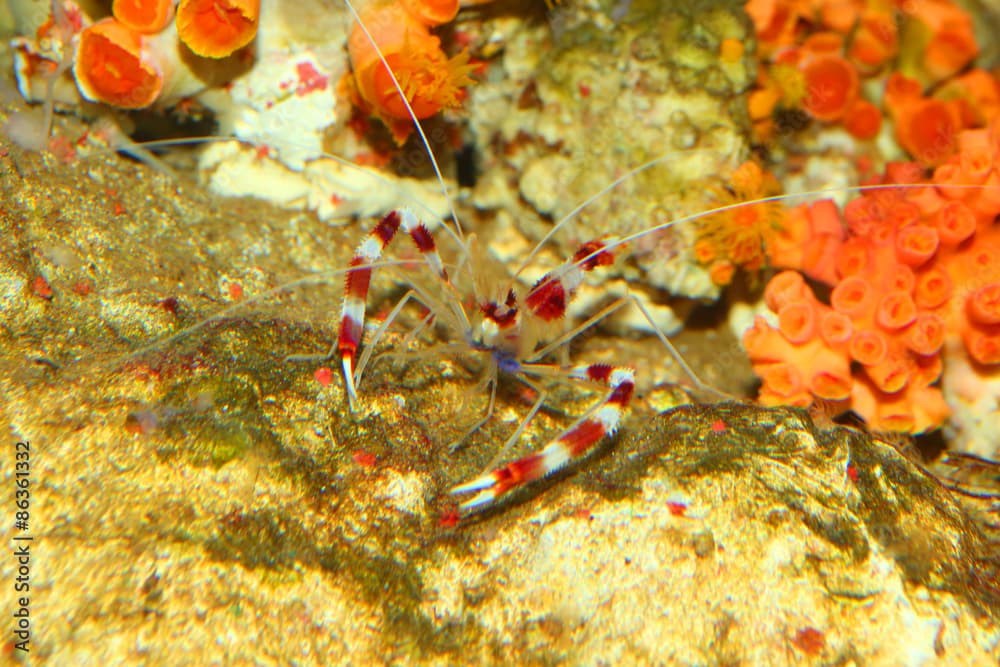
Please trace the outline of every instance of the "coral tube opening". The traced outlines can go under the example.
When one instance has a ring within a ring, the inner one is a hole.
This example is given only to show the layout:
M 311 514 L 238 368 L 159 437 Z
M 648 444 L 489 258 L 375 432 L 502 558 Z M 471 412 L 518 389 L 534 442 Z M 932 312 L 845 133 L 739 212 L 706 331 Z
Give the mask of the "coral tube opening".
M 107 18 L 88 27 L 81 32 L 77 46 L 74 68 L 74 74 L 81 93 L 88 99 L 128 109 L 144 108 L 152 104 L 161 92 L 163 85 L 163 75 L 144 48 L 142 36 L 126 27 L 112 18 Z
M 212 58 L 223 58 L 250 43 L 256 35 L 259 17 L 259 0 L 181 0 L 177 10 L 177 29 L 181 40 L 197 55 Z

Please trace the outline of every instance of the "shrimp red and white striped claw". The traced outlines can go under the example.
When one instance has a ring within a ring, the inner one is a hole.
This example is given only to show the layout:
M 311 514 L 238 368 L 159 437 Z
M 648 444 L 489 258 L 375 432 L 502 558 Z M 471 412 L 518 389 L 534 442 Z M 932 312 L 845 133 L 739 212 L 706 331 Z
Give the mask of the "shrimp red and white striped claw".
M 452 488 L 450 494 L 478 493 L 460 504 L 460 511 L 467 513 L 484 509 L 512 490 L 540 479 L 587 455 L 603 438 L 613 436 L 617 430 L 634 390 L 634 369 L 604 364 L 573 367 L 569 372 L 570 378 L 607 384 L 611 390 L 604 400 L 540 451 L 532 454 Z
M 400 227 L 407 232 L 431 269 L 444 281 L 448 282 L 448 276 L 436 248 L 433 237 L 427 228 L 411 210 L 404 208 L 397 211 L 391 211 L 380 220 L 357 248 L 347 273 L 340 328 L 336 350 L 340 358 L 350 405 L 354 409 L 357 398 L 354 376 L 357 351 L 363 336 L 367 297 L 372 273 L 372 264 L 379 260 Z

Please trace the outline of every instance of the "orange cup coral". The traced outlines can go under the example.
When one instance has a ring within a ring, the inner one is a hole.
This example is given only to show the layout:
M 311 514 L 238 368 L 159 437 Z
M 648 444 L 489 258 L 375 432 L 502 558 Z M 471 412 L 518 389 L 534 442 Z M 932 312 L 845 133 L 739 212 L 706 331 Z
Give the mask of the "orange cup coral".
M 165 28 L 174 17 L 174 0 L 114 0 L 112 7 L 112 14 L 122 24 L 137 32 L 151 34 L 159 32 Z
M 179 37 L 195 54 L 210 58 L 224 58 L 250 43 L 256 35 L 259 18 L 260 0 L 181 0 L 178 6 L 176 22 Z
M 846 59 L 834 54 L 825 54 L 808 60 L 801 67 L 805 79 L 806 93 L 804 108 L 814 118 L 824 121 L 836 121 L 841 119 L 856 101 L 859 91 L 859 80 L 856 70 Z
M 878 135 L 882 121 L 882 115 L 879 109 L 872 103 L 859 98 L 847 111 L 844 120 L 844 126 L 851 135 L 860 140 L 869 140 Z
M 125 26 L 113 18 L 106 18 L 84 29 L 80 34 L 74 61 L 74 76 L 81 92 L 87 99 L 123 108 L 134 109 L 148 107 L 159 95 L 164 85 L 163 66 L 155 51 L 150 48 L 145 37 Z
M 460 2 L 456 0 L 400 0 L 400 2 L 412 16 L 425 25 L 431 27 L 437 26 L 452 21 L 458 13 Z
M 823 252 L 832 257 L 835 270 L 809 274 L 831 287 L 828 306 L 818 301 L 799 273 L 785 272 L 775 277 L 765 290 L 765 302 L 778 319 L 773 326 L 761 318 L 743 338 L 755 370 L 762 380 L 761 400 L 770 403 L 809 404 L 804 395 L 827 399 L 840 384 L 820 375 L 824 370 L 847 383 L 843 406 L 860 414 L 872 428 L 918 432 L 939 426 L 949 412 L 938 381 L 946 364 L 962 354 L 991 376 L 1000 370 L 1000 223 L 1000 195 L 991 184 L 1000 185 L 996 155 L 1000 150 L 1000 121 L 996 120 L 987 128 L 957 132 L 955 150 L 934 172 L 933 181 L 925 187 L 892 187 L 917 181 L 925 171 L 914 164 L 889 164 L 879 186 L 848 202 L 843 211 L 846 235 L 827 234 Z M 774 265 L 812 271 L 808 257 L 816 243 L 814 205 L 797 207 L 787 216 L 781 240 L 770 249 Z M 830 203 L 824 219 L 837 209 Z
M 439 38 L 431 34 L 427 26 L 398 3 L 375 3 L 362 9 L 360 15 L 368 33 L 356 25 L 350 36 L 348 46 L 356 90 L 364 106 L 388 125 L 397 141 L 402 143 L 413 129 L 407 104 L 418 119 L 428 118 L 445 108 L 455 107 L 462 101 L 462 87 L 472 84 L 468 52 L 464 51 L 450 59 L 443 53 Z M 395 86 L 397 82 L 405 95 L 406 103 Z
M 854 34 L 848 54 L 849 59 L 867 72 L 874 71 L 894 58 L 898 51 L 898 38 L 895 19 L 890 13 L 870 12 L 863 17 Z
M 958 133 L 961 128 L 955 106 L 936 99 L 923 99 L 901 109 L 896 115 L 896 136 L 901 146 L 915 158 L 925 165 L 938 165 L 945 161 L 954 153 Z

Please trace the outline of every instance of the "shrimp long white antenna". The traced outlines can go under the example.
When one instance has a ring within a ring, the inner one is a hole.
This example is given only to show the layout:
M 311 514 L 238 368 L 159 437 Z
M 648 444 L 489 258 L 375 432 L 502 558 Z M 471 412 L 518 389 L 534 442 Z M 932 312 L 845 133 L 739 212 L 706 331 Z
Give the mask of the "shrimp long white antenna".
M 372 46 L 386 70 L 394 87 L 399 95 L 411 119 L 414 123 L 417 131 L 426 150 L 443 195 L 447 201 L 451 217 L 455 227 L 453 231 L 448 225 L 444 226 L 460 245 L 464 247 L 462 242 L 464 234 L 439 165 L 424 130 L 392 69 L 373 36 L 364 23 L 351 0 L 344 0 L 346 6 Z
M 336 277 L 345 275 L 357 267 L 348 267 L 309 275 L 284 283 L 259 294 L 254 295 L 228 306 L 190 326 L 148 343 L 106 362 L 100 362 L 102 367 L 113 368 L 169 344 L 173 343 L 210 325 L 233 315 L 251 306 L 259 304 L 301 286 L 316 283 L 325 283 Z M 371 263 L 370 268 L 379 268 L 408 265 L 408 260 L 385 260 Z M 82 373 L 87 368 L 80 368 Z
M 806 199 L 850 192 L 862 192 L 886 189 L 915 189 L 935 187 L 934 183 L 885 183 L 879 184 L 827 188 L 800 192 L 779 194 L 746 201 L 732 203 L 670 220 L 622 237 L 607 240 L 601 247 L 553 271 L 546 280 L 532 287 L 533 292 L 542 289 L 549 283 L 558 279 L 576 267 L 581 266 L 604 252 L 609 252 L 621 246 L 649 235 L 681 224 L 698 220 L 709 216 L 760 204 L 798 199 Z M 989 187 L 1000 188 L 1000 186 L 976 185 L 949 185 L 948 188 L 965 189 L 981 189 Z
M 89 153 L 81 159 L 86 159 L 121 152 L 125 153 L 166 173 L 173 171 L 157 159 L 142 155 L 140 151 L 150 149 L 202 144 L 236 142 L 254 147 L 254 142 L 236 137 L 223 135 L 207 135 L 205 136 L 152 140 L 140 142 L 130 142 Z M 392 188 L 398 188 L 398 184 L 377 170 L 362 166 L 334 153 L 324 152 L 320 156 L 373 178 Z M 408 205 L 420 209 L 430 218 L 435 218 L 437 213 L 427 204 L 418 198 L 409 198 Z
M 623 183 L 633 178 L 639 174 L 679 154 L 688 155 L 703 151 L 709 152 L 714 149 L 702 148 L 682 151 L 671 151 L 663 154 L 629 170 L 609 183 L 604 187 L 582 201 L 551 227 L 547 233 L 539 240 L 513 273 L 512 279 L 516 279 L 520 274 L 530 263 L 542 248 L 562 227 L 573 219 L 579 213 Z

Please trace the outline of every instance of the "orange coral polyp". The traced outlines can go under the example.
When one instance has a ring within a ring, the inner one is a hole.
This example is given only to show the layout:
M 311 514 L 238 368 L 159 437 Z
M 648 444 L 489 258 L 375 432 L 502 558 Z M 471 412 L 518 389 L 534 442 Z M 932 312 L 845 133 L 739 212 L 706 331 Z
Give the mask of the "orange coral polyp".
M 853 334 L 853 325 L 849 317 L 840 312 L 832 311 L 826 311 L 820 319 L 820 332 L 821 336 L 826 343 L 831 346 L 837 346 L 848 342 L 851 338 Z
M 776 396 L 787 398 L 791 402 L 803 395 L 805 387 L 800 372 L 792 363 L 779 363 L 769 366 L 763 373 L 762 378 L 770 391 Z
M 974 323 L 985 325 L 993 325 L 1000 324 L 1000 283 L 994 283 L 979 288 L 967 299 L 966 303 L 968 316 Z
M 919 207 L 915 204 L 907 200 L 898 200 L 890 205 L 886 218 L 887 222 L 895 228 L 900 229 L 920 221 L 921 217 L 921 213 Z
M 756 121 L 769 119 L 778 103 L 781 99 L 781 94 L 779 90 L 773 87 L 751 91 L 748 98 L 748 112 L 751 118 Z
M 881 128 L 882 114 L 876 106 L 868 101 L 859 99 L 848 109 L 844 122 L 844 126 L 851 135 L 860 140 L 870 140 L 877 136 Z
M 795 37 L 794 32 L 798 14 L 787 0 L 748 0 L 744 7 L 746 12 L 753 22 L 762 51 L 771 52 L 777 47 L 784 46 L 792 43 Z
M 916 306 L 908 293 L 902 292 L 893 292 L 883 297 L 878 306 L 875 313 L 875 320 L 878 325 L 886 329 L 893 330 L 900 329 L 909 325 L 915 321 L 917 316 Z
M 828 371 L 820 371 L 813 376 L 810 382 L 810 390 L 817 397 L 828 400 L 845 400 L 850 397 L 853 381 L 850 375 Z
M 727 38 L 722 40 L 720 44 L 719 55 L 721 60 L 726 63 L 733 64 L 738 63 L 742 58 L 745 52 L 745 47 L 742 41 L 732 38 Z
M 945 272 L 936 267 L 919 276 L 917 282 L 914 293 L 914 300 L 917 306 L 922 309 L 934 309 L 944 304 L 951 296 L 953 291 L 951 279 Z
M 908 200 L 916 204 L 924 216 L 929 216 L 935 214 L 945 202 L 944 198 L 941 196 L 936 187 L 929 185 L 927 186 L 907 189 L 908 193 L 907 196 Z
M 898 51 L 898 38 L 894 16 L 888 14 L 874 13 L 863 18 L 854 35 L 848 54 L 851 59 L 861 65 L 868 71 L 876 69 L 894 57 Z
M 801 274 L 796 271 L 783 271 L 771 279 L 765 288 L 764 297 L 766 305 L 774 312 L 778 312 L 788 304 L 799 302 L 809 299 L 812 295 Z
M 931 385 L 939 379 L 943 369 L 943 362 L 940 354 L 933 354 L 929 355 L 922 355 L 915 358 L 916 364 L 912 370 L 912 382 L 925 387 Z
M 969 329 L 964 336 L 964 342 L 968 353 L 976 362 L 986 365 L 1000 364 L 1000 332 L 986 332 L 975 329 Z
M 430 27 L 438 26 L 453 20 L 459 11 L 459 0 L 400 0 L 401 3 L 413 17 Z
M 884 335 L 876 331 L 867 330 L 856 332 L 852 337 L 849 347 L 849 354 L 853 359 L 866 366 L 874 366 L 883 362 L 888 354 L 888 342 Z
M 857 98 L 859 87 L 858 73 L 849 62 L 840 56 L 831 54 L 826 54 L 812 59 L 806 63 L 802 70 L 805 78 L 806 92 L 804 107 L 809 114 L 818 120 L 830 122 L 841 119 Z
M 935 168 L 933 178 L 939 192 L 943 197 L 954 200 L 962 199 L 971 192 L 970 184 L 966 180 L 959 163 L 954 161 L 950 161 Z
M 836 259 L 837 272 L 842 277 L 849 277 L 860 273 L 866 269 L 869 263 L 869 249 L 862 244 L 856 242 L 852 239 L 843 244 Z
M 453 82 L 452 73 L 464 67 L 467 60 L 462 53 L 449 61 L 442 52 L 439 58 L 436 54 L 427 54 L 427 59 L 415 58 L 404 61 L 401 57 L 386 57 L 410 103 L 414 115 L 421 119 L 434 115 L 443 109 L 455 106 L 461 101 L 460 88 Z M 374 87 L 383 92 L 379 106 L 390 115 L 402 119 L 409 119 L 409 115 L 384 66 L 380 65 L 377 69 Z
M 831 54 L 836 55 L 843 51 L 844 37 L 840 34 L 834 31 L 821 31 L 809 35 L 802 43 L 800 47 L 805 57 Z
M 798 344 L 804 343 L 813 338 L 816 332 L 816 310 L 813 304 L 806 300 L 787 304 L 778 311 L 779 330 L 790 343 Z
M 717 254 L 713 243 L 706 239 L 700 239 L 695 243 L 694 250 L 694 254 L 697 261 L 703 264 L 709 264 L 716 258 Z
M 963 179 L 968 183 L 976 185 L 981 184 L 987 179 L 993 168 L 993 152 L 987 145 L 961 150 L 959 164 Z
M 878 409 L 878 414 L 872 421 L 871 426 L 881 431 L 887 431 L 906 433 L 910 433 L 915 432 L 918 428 L 916 418 L 912 412 L 901 406 L 884 406 L 880 405 Z
M 907 331 L 906 340 L 907 347 L 915 353 L 921 355 L 933 355 L 939 352 L 944 341 L 945 333 L 945 327 L 943 321 L 936 315 L 929 313 L 922 313 L 916 319 L 912 327 Z
M 862 196 L 851 200 L 844 207 L 844 219 L 850 229 L 860 236 L 868 232 L 872 225 L 881 221 L 884 216 L 884 211 L 875 198 L 868 196 Z
M 782 360 L 788 345 L 782 338 L 779 332 L 771 328 L 762 316 L 757 316 L 752 327 L 743 334 L 742 343 L 751 361 L 756 364 L 768 365 Z
M 957 143 L 958 123 L 953 112 L 944 101 L 934 99 L 925 99 L 914 104 L 897 116 L 897 140 L 912 156 L 923 164 L 933 166 L 941 164 L 953 154 Z
M 922 88 L 919 82 L 898 72 L 892 72 L 886 81 L 883 99 L 885 106 L 893 116 L 898 117 L 909 106 L 919 101 L 922 97 Z
M 912 225 L 901 230 L 896 238 L 896 253 L 899 260 L 912 267 L 917 267 L 923 264 L 933 256 L 938 249 L 939 239 L 937 231 L 928 225 Z
M 709 268 L 709 275 L 714 284 L 722 286 L 727 285 L 732 282 L 736 267 L 732 262 L 723 259 L 715 262 Z
M 902 360 L 892 357 L 888 357 L 873 366 L 866 366 L 865 372 L 879 390 L 888 393 L 895 393 L 903 389 L 910 382 L 910 373 Z
M 898 265 L 888 280 L 888 289 L 908 293 L 912 293 L 916 280 L 915 274 L 911 268 L 905 265 Z
M 952 24 L 936 32 L 927 47 L 924 54 L 924 64 L 928 72 L 935 81 L 940 81 L 950 78 L 961 70 L 975 58 L 979 51 L 972 28 L 971 21 L 967 19 L 959 24 Z
M 260 0 L 181 0 L 177 9 L 176 24 L 180 39 L 194 54 L 209 58 L 224 58 L 250 43 L 256 35 L 259 18 Z
M 855 276 L 849 276 L 840 282 L 831 293 L 831 304 L 835 310 L 849 316 L 858 315 L 868 308 L 871 300 L 872 292 L 871 286 L 865 279 Z
M 81 92 L 87 99 L 129 109 L 145 108 L 151 105 L 160 94 L 164 82 L 161 70 L 150 54 L 145 50 L 142 36 L 112 18 L 106 18 L 84 29 L 79 35 L 74 62 L 74 75 Z
M 951 201 L 940 208 L 934 219 L 939 238 L 942 244 L 951 245 L 958 245 L 971 236 L 976 230 L 977 223 L 975 214 L 965 203 L 958 201 Z
M 372 39 L 379 45 L 377 50 L 363 31 L 355 28 L 350 35 L 348 48 L 358 92 L 375 114 L 388 121 L 410 121 L 409 112 L 396 87 L 390 72 L 379 57 L 380 50 L 417 118 L 426 118 L 446 108 L 457 106 L 462 98 L 461 88 L 473 82 L 469 77 L 468 52 L 464 51 L 450 59 L 441 49 L 440 40 L 399 4 L 391 3 L 386 5 L 374 5 L 362 12 L 362 20 L 370 27 Z
M 166 27 L 173 18 L 174 14 L 174 0 L 114 0 L 112 7 L 112 14 L 119 22 L 137 32 L 148 34 L 158 33 Z
M 863 0 L 820 0 L 820 3 L 813 3 L 814 8 L 818 5 L 818 9 L 822 25 L 841 33 L 846 34 L 852 29 L 865 4 Z

